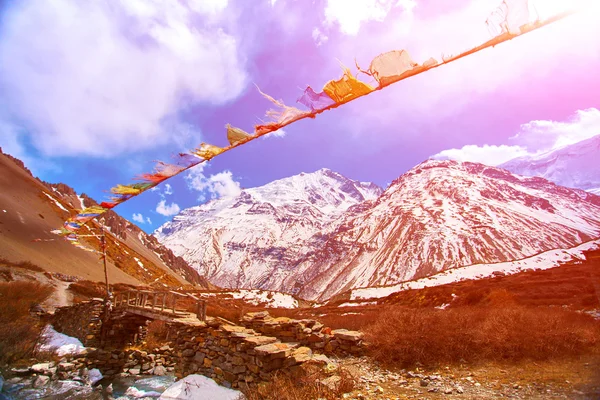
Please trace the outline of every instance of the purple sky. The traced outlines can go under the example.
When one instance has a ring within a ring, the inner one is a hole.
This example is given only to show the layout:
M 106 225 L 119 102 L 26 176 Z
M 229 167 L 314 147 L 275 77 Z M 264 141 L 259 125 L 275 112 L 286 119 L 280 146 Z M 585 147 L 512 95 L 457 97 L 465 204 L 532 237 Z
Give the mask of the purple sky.
M 100 200 L 115 183 L 128 183 L 134 175 L 152 169 L 152 160 L 167 160 L 171 153 L 188 150 L 203 141 L 225 146 L 225 123 L 250 131 L 271 105 L 260 96 L 254 85 L 291 106 L 309 83 L 315 90 L 342 74 L 337 59 L 352 68 L 356 59 L 364 69 L 377 54 L 394 49 L 407 49 L 416 63 L 464 50 L 491 37 L 484 22 L 500 0 L 420 1 L 333 0 L 307 1 L 279 0 L 236 1 L 218 0 L 115 0 L 100 2 L 22 0 L 0 8 L 0 147 L 21 158 L 44 180 L 65 183 Z M 177 210 L 211 198 L 236 194 L 240 188 L 261 185 L 282 177 L 326 167 L 352 178 L 385 185 L 421 161 L 433 156 L 498 164 L 516 156 L 535 154 L 600 133 L 600 41 L 597 8 L 502 45 L 407 80 L 309 120 L 287 126 L 281 134 L 263 138 L 219 157 L 206 166 L 174 180 L 115 209 L 131 221 L 134 214 L 145 230 L 152 231 Z M 542 16 L 549 15 L 571 1 L 539 0 L 535 5 Z

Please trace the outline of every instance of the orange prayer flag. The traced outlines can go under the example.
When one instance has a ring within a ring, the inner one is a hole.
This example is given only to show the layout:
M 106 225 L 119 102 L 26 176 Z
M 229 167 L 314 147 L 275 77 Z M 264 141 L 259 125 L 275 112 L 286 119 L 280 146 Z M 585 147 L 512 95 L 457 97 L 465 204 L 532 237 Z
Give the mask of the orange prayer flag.
M 337 103 L 339 104 L 347 102 L 364 95 L 368 94 L 375 89 L 365 83 L 358 80 L 352 75 L 350 70 L 344 67 L 344 75 L 338 80 L 331 80 L 324 86 L 323 91 Z

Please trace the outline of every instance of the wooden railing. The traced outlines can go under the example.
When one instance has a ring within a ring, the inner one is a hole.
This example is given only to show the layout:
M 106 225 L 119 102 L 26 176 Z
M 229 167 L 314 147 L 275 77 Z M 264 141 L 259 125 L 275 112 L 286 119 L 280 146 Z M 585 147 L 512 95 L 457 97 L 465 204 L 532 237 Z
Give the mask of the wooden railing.
M 134 307 L 164 314 L 170 314 L 174 317 L 180 317 L 189 314 L 189 298 L 195 303 L 194 309 L 196 317 L 201 321 L 206 321 L 206 302 L 191 294 L 184 294 L 172 291 L 159 291 L 161 292 L 138 290 L 132 290 L 130 291 L 115 293 L 115 307 Z M 183 308 L 181 306 L 181 300 L 188 300 Z

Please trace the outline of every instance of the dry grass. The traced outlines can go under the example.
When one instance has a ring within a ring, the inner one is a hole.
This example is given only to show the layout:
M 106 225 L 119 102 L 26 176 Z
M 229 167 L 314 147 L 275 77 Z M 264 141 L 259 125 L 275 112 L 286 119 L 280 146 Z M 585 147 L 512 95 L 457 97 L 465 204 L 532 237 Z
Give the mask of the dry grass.
M 317 368 L 306 371 L 302 376 L 291 376 L 281 373 L 276 375 L 268 382 L 259 384 L 257 387 L 242 390 L 247 400 L 306 400 L 325 399 L 329 400 L 338 399 L 345 393 L 351 392 L 354 387 L 354 379 L 347 371 L 343 370 L 338 371 L 338 374 L 341 379 L 337 382 L 328 386 L 320 382 L 329 377 L 321 370 Z
M 44 272 L 44 269 L 33 263 L 29 261 L 12 262 L 4 258 L 0 258 L 0 265 L 5 265 L 9 267 L 21 268 L 24 269 L 36 272 Z
M 375 359 L 389 365 L 411 366 L 420 363 L 427 366 L 487 361 L 514 362 L 526 360 L 545 360 L 575 357 L 595 350 L 600 343 L 600 323 L 589 316 L 557 308 L 518 306 L 510 302 L 476 307 L 468 306 L 444 310 L 397 307 L 387 307 L 373 323 L 365 327 L 366 339 L 371 343 L 370 352 Z M 505 294 L 499 293 L 500 299 Z
M 52 293 L 53 289 L 49 286 L 33 282 L 19 281 L 0 283 L 0 361 L 4 363 L 11 363 L 23 358 L 30 357 L 40 336 L 42 326 L 37 318 L 30 314 L 31 307 L 42 302 Z
M 168 342 L 167 336 L 169 330 L 167 325 L 164 321 L 156 320 L 149 323 L 147 327 L 147 331 L 145 348 L 152 350 L 156 348 L 159 348 Z

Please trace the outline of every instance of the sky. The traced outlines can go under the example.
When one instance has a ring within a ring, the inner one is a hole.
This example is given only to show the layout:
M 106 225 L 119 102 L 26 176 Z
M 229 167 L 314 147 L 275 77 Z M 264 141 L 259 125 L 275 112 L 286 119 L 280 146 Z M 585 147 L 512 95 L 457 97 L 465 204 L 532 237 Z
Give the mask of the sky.
M 416 63 L 462 51 L 493 37 L 485 21 L 498 6 L 499 0 L 182 0 L 109 0 L 101 2 L 66 0 L 0 0 L 0 148 L 24 161 L 37 177 L 48 182 L 63 182 L 101 202 L 116 183 L 130 183 L 135 175 L 152 170 L 154 160 L 168 161 L 172 154 L 193 149 L 202 142 L 226 146 L 226 122 L 250 132 L 271 107 L 256 87 L 293 107 L 307 84 L 318 90 L 328 81 L 341 77 L 341 65 L 366 67 L 381 52 L 406 49 Z M 356 180 L 374 182 L 382 187 L 427 158 L 447 158 L 498 165 L 515 157 L 536 155 L 600 133 L 600 43 L 599 6 L 522 37 L 406 80 L 313 118 L 304 120 L 217 157 L 113 209 L 149 233 L 185 208 L 302 172 L 328 168 Z M 539 0 L 529 8 L 545 18 L 572 2 L 565 0 Z M 373 84 L 372 79 L 361 74 L 362 79 Z

